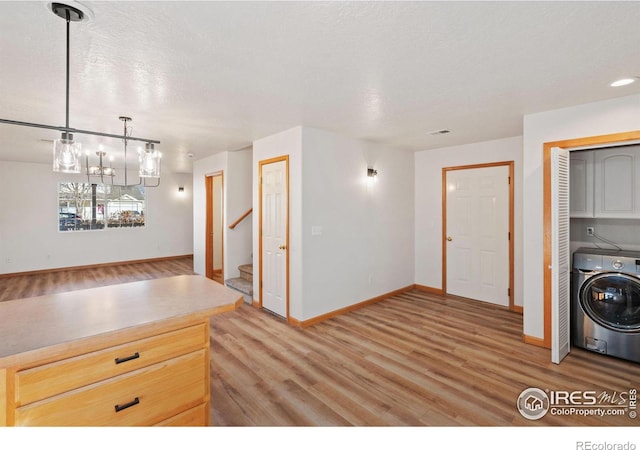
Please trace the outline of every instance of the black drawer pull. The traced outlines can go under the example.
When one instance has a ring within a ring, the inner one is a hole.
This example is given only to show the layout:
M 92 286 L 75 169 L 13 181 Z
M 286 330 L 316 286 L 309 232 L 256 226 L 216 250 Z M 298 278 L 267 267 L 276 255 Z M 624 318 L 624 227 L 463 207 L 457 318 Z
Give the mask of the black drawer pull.
M 138 352 L 137 352 L 132 355 L 127 357 L 121 358 L 115 358 L 115 364 L 119 364 L 122 363 L 135 359 L 139 358 L 140 356 Z
M 140 401 L 138 397 L 135 397 L 134 400 L 128 403 L 121 405 L 115 405 L 115 411 L 116 413 L 140 403 Z

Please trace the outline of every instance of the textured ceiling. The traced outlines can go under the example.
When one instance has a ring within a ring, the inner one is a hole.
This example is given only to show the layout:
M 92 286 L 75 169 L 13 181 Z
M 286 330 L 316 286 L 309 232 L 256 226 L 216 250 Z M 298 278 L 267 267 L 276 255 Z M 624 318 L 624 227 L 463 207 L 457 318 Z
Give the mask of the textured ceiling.
M 92 21 L 71 24 L 71 60 L 70 127 L 122 134 L 121 114 L 133 117 L 133 135 L 160 140 L 166 168 L 181 172 L 191 172 L 190 152 L 198 159 L 222 151 L 246 148 L 256 139 L 302 124 L 415 151 L 518 135 L 522 133 L 522 115 L 640 92 L 640 83 L 615 89 L 607 85 L 621 76 L 640 76 L 640 2 L 399 2 L 141 2 L 86 2 L 81 2 L 95 13 Z M 65 113 L 65 22 L 50 12 L 44 2 L 0 2 L 0 118 L 64 126 Z M 0 124 L 0 160 L 50 162 L 51 144 L 40 140 L 57 138 L 58 132 Z M 121 141 L 82 137 L 84 148 L 103 144 L 108 149 L 122 147 Z M 454 131 L 448 135 L 432 136 L 427 132 L 444 128 Z

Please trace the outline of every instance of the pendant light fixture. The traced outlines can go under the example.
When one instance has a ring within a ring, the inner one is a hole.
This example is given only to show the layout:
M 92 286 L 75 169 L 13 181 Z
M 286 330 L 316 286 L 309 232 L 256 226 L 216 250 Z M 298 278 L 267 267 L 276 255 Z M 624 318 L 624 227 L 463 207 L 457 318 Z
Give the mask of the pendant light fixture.
M 139 153 L 139 176 L 143 178 L 159 178 L 160 172 L 161 153 L 154 149 L 154 143 L 146 143 L 144 151 L 141 149 Z
M 76 173 L 80 173 L 80 165 L 81 143 L 74 141 L 73 134 L 66 131 L 63 131 L 60 139 L 54 140 L 53 153 L 53 172 Z M 66 20 L 66 116 L 65 128 L 69 128 L 69 80 L 70 54 L 69 50 L 70 44 L 70 22 L 83 20 L 84 14 L 79 9 L 58 3 L 53 3 L 51 6 L 53 12 Z
M 128 179 L 127 159 L 128 149 L 128 138 L 130 137 L 131 129 L 128 125 L 133 119 L 127 116 L 119 116 L 119 120 L 123 121 L 124 165 L 124 186 L 129 187 L 141 185 L 145 187 L 157 187 L 160 183 L 160 171 L 161 153 L 154 149 L 153 143 L 146 143 L 146 149 L 138 148 L 138 159 L 140 164 L 138 173 L 139 177 L 138 182 L 134 184 L 129 184 Z M 112 165 L 113 158 L 111 154 L 107 159 L 107 154 L 100 145 L 98 152 L 94 152 L 98 158 L 98 165 L 89 165 L 89 159 L 90 151 L 87 150 L 85 154 L 85 171 L 89 184 L 92 176 L 100 177 L 100 182 L 104 184 L 104 177 L 109 177 L 110 184 L 113 185 L 116 172 Z M 156 178 L 156 184 L 147 184 L 147 178 Z M 109 166 L 104 165 L 108 158 Z
M 104 183 L 104 176 L 112 177 L 111 184 L 113 184 L 113 178 L 115 175 L 115 170 L 112 166 L 113 157 L 109 155 L 109 165 L 107 168 L 104 164 L 104 159 L 106 158 L 107 154 L 103 149 L 102 145 L 100 145 L 99 150 L 95 152 L 99 159 L 98 165 L 89 166 L 89 151 L 86 152 L 85 161 L 85 168 L 89 183 L 90 181 L 90 176 L 101 176 L 101 182 Z
M 69 79 L 70 65 L 70 23 L 82 21 L 85 17 L 85 13 L 80 9 L 70 5 L 61 3 L 50 3 L 50 8 L 52 12 L 66 21 L 66 111 L 64 127 L 11 120 L 7 119 L 0 119 L 0 123 L 57 130 L 61 132 L 61 138 L 54 140 L 53 151 L 53 171 L 65 173 L 82 173 L 81 155 L 81 143 L 74 140 L 74 134 L 84 134 L 114 138 L 120 138 L 124 140 L 125 154 L 125 185 L 127 185 L 126 154 L 128 140 L 145 142 L 145 150 L 139 150 L 139 161 L 140 165 L 139 174 L 141 178 L 157 178 L 157 184 L 151 185 L 143 184 L 148 187 L 155 187 L 159 185 L 161 153 L 154 149 L 154 143 L 159 145 L 160 141 L 143 138 L 137 138 L 127 134 L 127 121 L 132 120 L 127 117 L 120 117 L 125 123 L 123 136 L 106 133 L 70 128 L 69 123 L 69 93 L 70 83 Z M 106 154 L 101 148 L 96 154 L 99 158 L 99 166 L 89 166 L 89 151 L 85 155 L 85 168 L 87 177 L 99 175 L 104 182 L 104 176 L 110 176 L 112 184 L 115 171 L 111 165 L 104 167 L 104 158 Z

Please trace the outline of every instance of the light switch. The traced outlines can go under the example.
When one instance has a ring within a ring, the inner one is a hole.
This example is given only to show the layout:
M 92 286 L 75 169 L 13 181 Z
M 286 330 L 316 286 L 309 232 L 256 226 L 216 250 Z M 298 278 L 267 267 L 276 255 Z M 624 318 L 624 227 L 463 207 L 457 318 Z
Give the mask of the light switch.
M 312 226 L 311 228 L 311 232 L 312 236 L 315 236 L 322 235 L 323 231 L 323 230 L 322 226 Z

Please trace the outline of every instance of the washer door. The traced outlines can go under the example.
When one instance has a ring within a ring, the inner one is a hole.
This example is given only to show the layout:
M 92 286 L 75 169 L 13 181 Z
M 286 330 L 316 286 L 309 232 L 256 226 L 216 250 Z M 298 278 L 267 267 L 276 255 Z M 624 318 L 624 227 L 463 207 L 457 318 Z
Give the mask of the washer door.
M 635 332 L 640 331 L 640 279 L 629 275 L 614 273 L 602 273 L 588 279 L 580 290 L 580 302 L 585 312 L 597 323 L 607 328 L 622 332 Z

